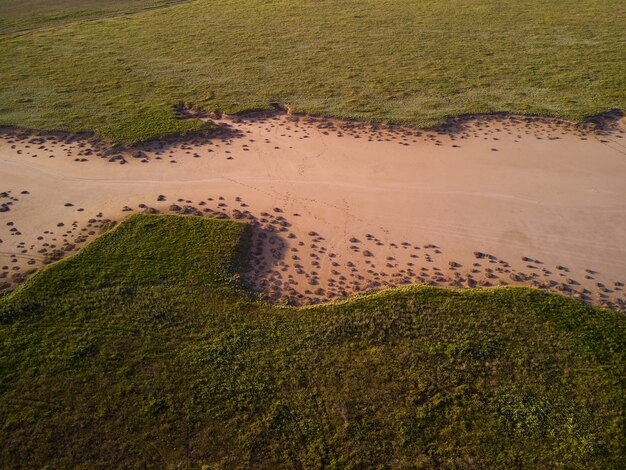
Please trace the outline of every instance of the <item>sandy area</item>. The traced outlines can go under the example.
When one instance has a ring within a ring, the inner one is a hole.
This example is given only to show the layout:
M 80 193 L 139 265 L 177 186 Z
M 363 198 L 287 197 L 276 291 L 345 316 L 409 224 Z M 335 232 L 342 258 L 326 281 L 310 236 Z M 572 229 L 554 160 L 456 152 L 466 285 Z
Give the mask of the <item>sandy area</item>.
M 283 115 L 260 115 L 220 122 L 226 130 L 218 137 L 156 143 L 141 150 L 107 149 L 87 138 L 6 130 L 0 136 L 0 274 L 4 289 L 21 281 L 29 272 L 86 244 L 108 221 L 146 210 L 168 213 L 223 214 L 255 224 L 256 230 L 251 272 L 245 277 L 272 300 L 306 303 L 344 297 L 352 293 L 390 285 L 425 283 L 448 286 L 532 285 L 619 309 L 626 309 L 623 283 L 626 279 L 626 140 L 623 125 L 602 133 L 587 133 L 567 124 L 534 119 L 488 118 L 474 120 L 445 131 L 424 131 L 394 127 L 381 128 Z

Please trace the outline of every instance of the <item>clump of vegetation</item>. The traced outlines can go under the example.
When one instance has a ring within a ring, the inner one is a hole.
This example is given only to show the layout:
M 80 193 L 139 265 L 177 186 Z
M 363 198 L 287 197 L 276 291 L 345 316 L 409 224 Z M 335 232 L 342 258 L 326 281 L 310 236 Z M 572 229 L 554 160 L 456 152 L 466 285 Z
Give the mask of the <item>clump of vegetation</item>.
M 196 217 L 135 215 L 73 256 L 47 267 L 14 292 L 0 299 L 0 459 L 5 467 L 129 467 L 150 466 L 192 468 L 372 467 L 617 468 L 623 466 L 624 396 L 626 321 L 623 315 L 533 289 L 449 290 L 430 287 L 396 288 L 334 304 L 303 308 L 279 307 L 256 302 L 238 281 L 238 271 L 245 258 L 249 235 L 245 224 Z
M 617 0 L 493 0 L 471 1 L 357 0 L 285 1 L 234 0 L 219 2 L 197 1 L 82 23 L 74 23 L 1 40 L 2 81 L 11 85 L 0 88 L 0 124 L 52 130 L 93 131 L 110 140 L 135 142 L 173 134 L 195 132 L 205 127 L 199 120 L 178 118 L 174 106 L 182 101 L 202 109 L 233 113 L 254 109 L 269 109 L 271 102 L 288 103 L 295 112 L 366 120 L 424 125 L 437 125 L 450 116 L 499 112 L 548 115 L 577 120 L 610 110 L 626 108 L 626 76 L 624 72 L 623 19 L 626 15 L 625 2 Z

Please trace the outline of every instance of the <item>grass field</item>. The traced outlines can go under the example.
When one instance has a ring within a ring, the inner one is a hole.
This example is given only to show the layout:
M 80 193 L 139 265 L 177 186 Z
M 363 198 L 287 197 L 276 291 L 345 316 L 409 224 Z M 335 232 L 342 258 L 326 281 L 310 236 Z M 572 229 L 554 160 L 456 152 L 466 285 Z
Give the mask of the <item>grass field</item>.
M 238 282 L 238 269 L 245 261 L 248 232 L 244 224 L 187 216 L 134 216 L 74 256 L 46 268 L 18 290 L 0 300 L 0 459 L 4 467 L 107 468 L 150 466 L 180 468 L 312 468 L 432 467 L 447 468 L 618 468 L 624 465 L 624 395 L 626 323 L 624 316 L 547 293 L 524 288 L 455 291 L 426 287 L 390 290 L 338 304 L 305 308 L 280 308 L 257 303 Z
M 0 125 L 76 131 L 93 131 L 113 141 L 136 141 L 202 129 L 200 122 L 178 119 L 173 107 L 182 102 L 209 110 L 232 112 L 268 107 L 272 101 L 288 103 L 298 112 L 357 119 L 431 125 L 455 115 L 492 112 L 533 113 L 577 120 L 615 108 L 626 109 L 626 41 L 623 31 L 626 4 L 620 0 L 555 1 L 471 0 L 323 0 L 319 1 L 201 0 L 100 20 L 64 25 L 15 37 L 0 38 L 1 78 L 5 86 L 0 89 Z
M 81 20 L 85 20 L 118 14 L 135 12 L 143 9 L 154 8 L 174 3 L 177 0 L 0 0 L 0 34 L 4 35 L 20 33 L 31 29 L 55 26 Z

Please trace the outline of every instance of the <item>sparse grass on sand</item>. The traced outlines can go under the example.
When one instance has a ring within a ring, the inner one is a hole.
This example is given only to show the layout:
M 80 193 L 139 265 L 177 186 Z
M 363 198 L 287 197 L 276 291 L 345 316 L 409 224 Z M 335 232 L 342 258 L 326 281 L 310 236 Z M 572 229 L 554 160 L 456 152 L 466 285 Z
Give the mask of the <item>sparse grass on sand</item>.
M 623 315 L 587 306 L 579 302 L 524 287 L 457 291 L 426 287 L 394 289 L 336 304 L 306 308 L 273 307 L 259 303 L 239 284 L 237 270 L 245 262 L 248 228 L 240 223 L 191 217 L 135 215 L 77 254 L 41 271 L 19 289 L 0 300 L 0 459 L 4 467 L 105 468 L 131 467 L 220 468 L 318 468 L 430 467 L 519 468 L 621 468 L 624 463 L 624 397 L 626 321 Z
M 52 130 L 93 131 L 110 140 L 135 142 L 171 134 L 193 132 L 204 127 L 198 121 L 177 119 L 174 108 L 180 101 L 208 110 L 221 110 L 230 113 L 268 107 L 272 101 L 289 103 L 296 112 L 369 120 L 433 125 L 452 115 L 503 112 L 549 115 L 577 120 L 615 108 L 626 109 L 626 40 L 623 31 L 626 3 L 620 0 L 482 0 L 426 0 L 322 0 L 318 1 L 201 0 L 118 17 L 67 25 L 0 40 L 0 55 L 3 65 L 0 93 L 0 124 Z

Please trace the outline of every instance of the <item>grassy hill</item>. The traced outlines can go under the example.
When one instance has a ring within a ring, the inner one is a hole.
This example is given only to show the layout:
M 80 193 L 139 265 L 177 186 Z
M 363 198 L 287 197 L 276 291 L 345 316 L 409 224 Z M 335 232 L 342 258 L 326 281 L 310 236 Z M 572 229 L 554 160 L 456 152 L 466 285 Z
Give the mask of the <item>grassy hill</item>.
M 340 303 L 306 308 L 275 307 L 259 303 L 239 282 L 238 271 L 245 262 L 248 234 L 246 225 L 228 221 L 191 217 L 135 215 L 75 255 L 46 268 L 20 288 L 0 300 L 0 458 L 3 468 L 20 467 L 82 468 L 153 467 L 200 468 L 369 468 L 462 467 L 483 468 L 618 468 L 624 466 L 624 397 L 626 317 L 544 292 L 522 288 L 455 291 L 429 287 L 394 289 Z
M 269 107 L 270 102 L 288 102 L 296 112 L 368 120 L 434 125 L 454 115 L 497 112 L 532 113 L 578 120 L 615 108 L 626 109 L 626 44 L 623 32 L 626 3 L 620 0 L 421 0 L 276 0 L 198 0 L 89 22 L 78 22 L 14 37 L 0 37 L 1 80 L 12 85 L 0 88 L 0 124 L 52 130 L 93 131 L 111 140 L 136 142 L 169 134 L 193 132 L 204 128 L 198 121 L 178 119 L 174 107 L 181 102 L 208 110 L 233 112 Z M 80 0 L 66 0 L 71 10 L 80 8 Z M 131 5 L 131 0 L 104 3 Z M 94 1 L 83 0 L 87 8 Z M 8 12 L 0 15 L 5 22 Z

